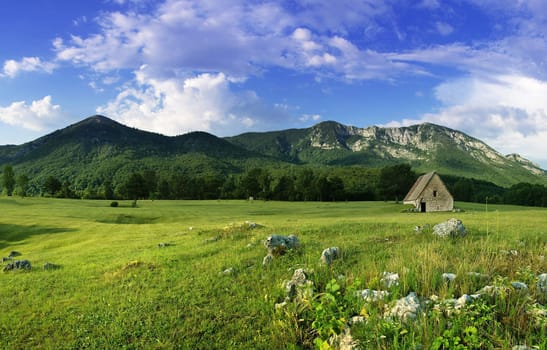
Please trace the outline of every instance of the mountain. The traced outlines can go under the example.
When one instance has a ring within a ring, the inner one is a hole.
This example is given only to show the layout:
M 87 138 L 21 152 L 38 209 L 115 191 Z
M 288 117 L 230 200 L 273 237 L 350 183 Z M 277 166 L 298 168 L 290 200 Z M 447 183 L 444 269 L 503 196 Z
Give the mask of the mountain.
M 517 182 L 547 183 L 547 173 L 537 165 L 517 155 L 504 156 L 481 141 L 456 130 L 429 123 L 403 127 L 382 128 L 374 126 L 366 128 L 348 126 L 328 120 L 306 129 L 296 129 L 263 133 L 248 133 L 228 138 L 230 142 L 247 149 L 299 164 L 340 165 L 361 165 L 375 167 L 395 164 L 403 162 L 411 164 L 416 170 L 426 172 L 434 169 L 441 173 L 486 180 L 506 187 Z
M 78 189 L 102 183 L 106 178 L 118 182 L 132 172 L 151 168 L 160 172 L 198 175 L 209 173 L 223 174 L 241 171 L 244 164 L 253 163 L 260 165 L 275 163 L 275 160 L 242 148 L 216 136 L 203 132 L 194 132 L 174 137 L 169 137 L 128 127 L 103 116 L 96 115 L 30 142 L 16 146 L 12 145 L 0 146 L 0 165 L 11 164 L 21 173 L 25 173 L 36 183 L 41 183 L 49 175 L 71 182 Z
M 154 170 L 159 174 L 177 174 L 194 177 L 215 174 L 219 176 L 241 172 L 254 167 L 283 167 L 304 165 L 321 166 L 355 166 L 378 167 L 408 162 L 419 172 L 437 171 L 442 174 L 486 180 L 501 186 L 508 186 L 520 182 L 547 184 L 547 175 L 545 171 L 533 163 L 515 154 L 504 156 L 479 140 L 458 131 L 429 123 L 399 128 L 383 128 L 374 126 L 366 128 L 353 127 L 330 121 L 321 123 L 309 128 L 259 133 L 247 133 L 232 137 L 222 138 L 203 132 L 197 132 L 171 137 L 127 127 L 108 118 L 96 115 L 22 145 L 12 145 L 0 146 L 0 165 L 12 164 L 18 173 L 25 173 L 37 187 L 47 176 L 54 176 L 64 181 L 68 181 L 77 189 L 99 186 L 105 179 L 119 184 L 133 171 Z

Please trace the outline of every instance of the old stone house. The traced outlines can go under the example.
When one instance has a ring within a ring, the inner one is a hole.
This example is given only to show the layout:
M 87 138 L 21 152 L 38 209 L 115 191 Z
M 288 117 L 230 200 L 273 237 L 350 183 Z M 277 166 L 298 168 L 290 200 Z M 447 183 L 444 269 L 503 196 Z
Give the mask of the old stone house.
M 424 212 L 445 211 L 449 211 L 453 210 L 453 205 L 454 201 L 452 196 L 444 184 L 439 175 L 435 172 L 430 172 L 419 177 L 403 200 L 404 204 L 410 204 L 414 205 L 416 211 Z

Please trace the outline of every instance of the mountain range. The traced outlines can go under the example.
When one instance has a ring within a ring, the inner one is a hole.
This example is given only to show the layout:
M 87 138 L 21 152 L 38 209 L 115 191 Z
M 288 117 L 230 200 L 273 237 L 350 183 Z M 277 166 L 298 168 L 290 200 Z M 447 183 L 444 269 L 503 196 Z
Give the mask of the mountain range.
M 73 184 L 78 188 L 95 185 L 107 179 L 115 180 L 130 172 L 146 169 L 197 175 L 211 173 L 226 175 L 243 172 L 253 167 L 306 166 L 320 167 L 353 166 L 378 167 L 403 163 L 409 164 L 418 172 L 436 171 L 443 174 L 479 179 L 506 187 L 519 182 L 547 184 L 547 172 L 535 164 L 516 154 L 504 156 L 483 142 L 459 131 L 428 123 L 404 127 L 385 128 L 374 126 L 363 128 L 348 126 L 332 121 L 323 122 L 307 128 L 255 133 L 245 133 L 237 136 L 221 138 L 202 131 L 171 137 L 131 128 L 103 116 L 96 115 L 22 145 L 0 145 L 0 166 L 11 164 L 18 173 L 24 173 L 36 183 L 48 176 L 56 176 Z

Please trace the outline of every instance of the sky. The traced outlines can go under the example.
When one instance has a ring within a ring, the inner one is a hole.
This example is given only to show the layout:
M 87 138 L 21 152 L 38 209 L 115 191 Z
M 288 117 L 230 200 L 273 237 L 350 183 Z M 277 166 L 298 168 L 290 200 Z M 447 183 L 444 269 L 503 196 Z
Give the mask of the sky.
M 547 169 L 547 0 L 523 0 L 246 0 L 1 0 L 0 5 L 0 144 L 22 144 L 96 114 L 101 114 L 130 126 L 167 135 L 178 135 L 193 131 L 206 131 L 219 136 L 231 136 L 251 131 L 265 131 L 308 127 L 322 121 L 333 120 L 356 127 L 383 126 L 396 127 L 431 122 L 462 131 L 485 142 L 503 154 L 518 153 Z

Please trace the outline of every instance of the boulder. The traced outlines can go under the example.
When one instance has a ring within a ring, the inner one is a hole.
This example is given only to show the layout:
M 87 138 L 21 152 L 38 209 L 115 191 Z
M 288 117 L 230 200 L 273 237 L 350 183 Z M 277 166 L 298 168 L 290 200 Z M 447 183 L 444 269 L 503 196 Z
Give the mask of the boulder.
M 4 271 L 17 270 L 27 270 L 31 269 L 31 265 L 29 261 L 27 260 L 16 260 L 13 262 L 8 264 L 4 267 Z
M 461 237 L 466 236 L 467 232 L 461 220 L 456 219 L 452 217 L 451 219 L 433 226 L 433 234 L 434 234 L 440 237 Z
M 420 302 L 418 298 L 414 292 L 410 292 L 407 296 L 397 300 L 395 304 L 385 315 L 388 319 L 392 318 L 396 318 L 404 322 L 416 319 L 418 315 L 421 310 L 421 306 Z
M 340 248 L 336 247 L 331 247 L 323 250 L 322 254 L 320 259 L 323 264 L 329 265 L 335 260 L 341 257 L 341 252 Z
M 288 250 L 295 249 L 299 247 L 299 242 L 296 236 L 294 235 L 285 236 L 281 235 L 273 234 L 268 237 L 264 243 L 264 244 L 267 249 L 269 255 L 277 256 L 282 255 Z

